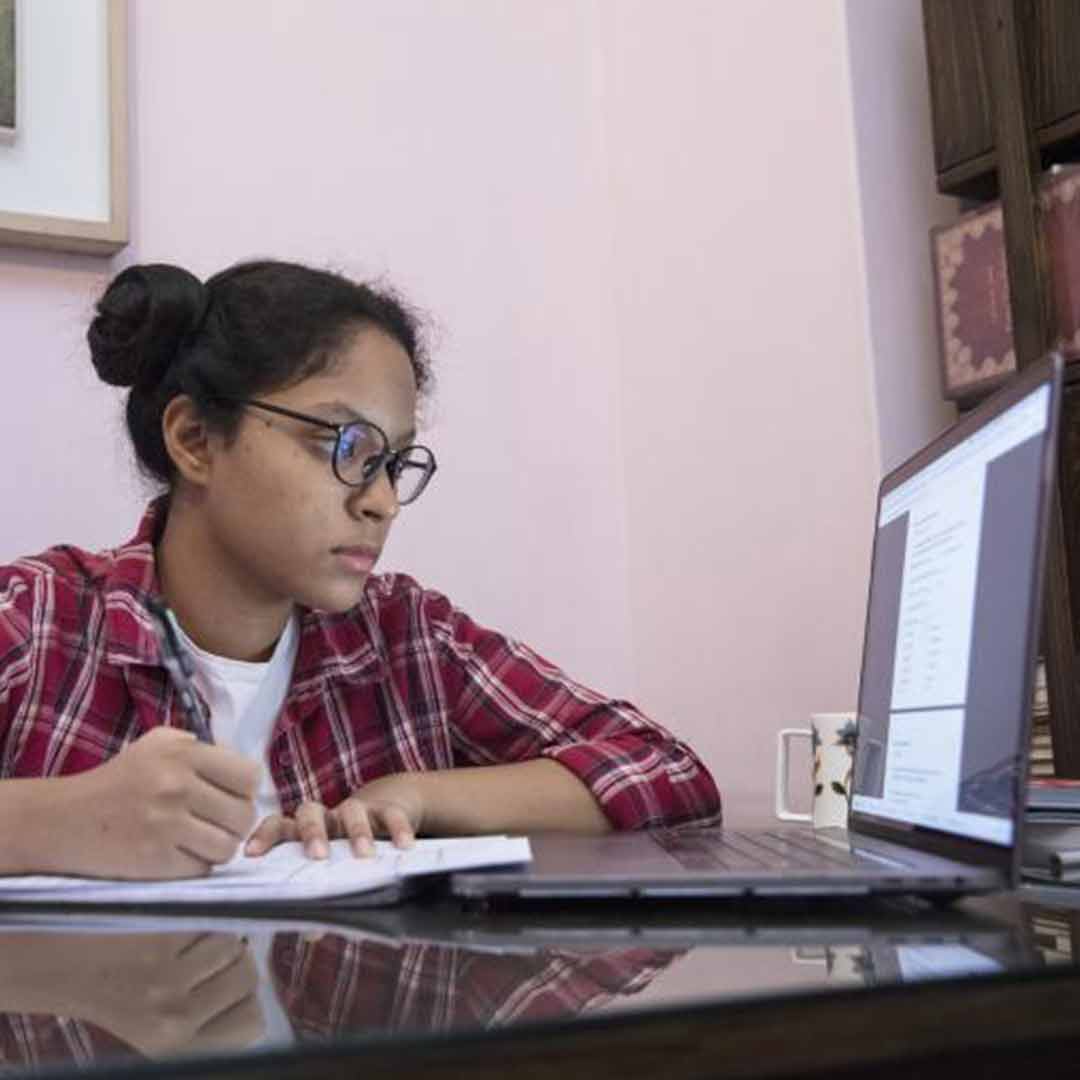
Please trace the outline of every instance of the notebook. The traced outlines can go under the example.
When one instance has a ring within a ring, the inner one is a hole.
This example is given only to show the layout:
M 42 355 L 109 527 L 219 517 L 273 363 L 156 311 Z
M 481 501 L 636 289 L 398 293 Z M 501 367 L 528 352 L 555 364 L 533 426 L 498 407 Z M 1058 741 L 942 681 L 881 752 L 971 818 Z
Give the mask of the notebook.
M 385 841 L 377 841 L 375 857 L 356 857 L 345 840 L 331 840 L 329 858 L 316 861 L 305 856 L 300 842 L 283 843 L 258 858 L 239 855 L 200 878 L 158 881 L 138 881 L 43 875 L 0 877 L 0 904 L 116 905 L 271 908 L 331 905 L 353 907 L 392 902 L 423 881 L 462 868 L 527 862 L 530 857 L 529 841 L 521 837 L 483 836 L 462 838 L 419 839 L 409 849 L 399 849 Z
M 1063 365 L 1053 354 L 1027 370 L 882 480 L 878 494 L 858 702 L 858 732 L 847 830 L 781 829 L 751 832 L 717 829 L 683 829 L 589 837 L 548 834 L 531 837 L 533 860 L 527 868 L 453 874 L 450 887 L 466 900 L 641 897 L 840 896 L 892 893 L 922 894 L 939 900 L 1011 887 L 1017 882 L 1025 802 L 1030 715 L 1050 506 L 1055 475 Z

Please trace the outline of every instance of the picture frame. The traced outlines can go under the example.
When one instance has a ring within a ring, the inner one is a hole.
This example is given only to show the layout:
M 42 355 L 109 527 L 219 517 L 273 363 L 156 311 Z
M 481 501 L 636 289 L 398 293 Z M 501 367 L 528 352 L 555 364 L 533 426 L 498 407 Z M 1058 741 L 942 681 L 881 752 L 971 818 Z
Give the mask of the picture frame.
M 67 36 L 61 41 L 50 41 L 39 20 L 49 18 L 49 0 L 34 0 L 35 6 L 16 0 L 17 128 L 14 138 L 0 142 L 0 188 L 0 245 L 111 256 L 129 242 L 127 139 L 127 0 L 81 0 L 78 13 L 93 20 L 94 33 L 70 26 L 70 10 L 55 8 L 52 16 L 56 32 Z M 91 73 L 86 83 L 38 95 L 48 107 L 48 124 L 35 122 L 32 94 L 25 91 L 32 74 L 39 77 L 57 54 L 66 57 L 68 66 L 45 72 L 59 80 L 78 77 L 73 72 Z M 77 110 L 91 110 L 94 145 L 86 151 L 84 137 L 78 151 L 91 157 L 66 156 L 62 147 L 66 129 L 71 128 L 73 144 L 87 129 Z M 51 200 L 48 210 L 20 203 L 20 186 L 27 191 L 48 187 Z M 52 173 L 53 185 L 33 183 L 44 171 Z
M 15 0 L 0 0 L 0 143 L 13 141 L 16 133 L 17 123 L 17 107 L 15 53 Z

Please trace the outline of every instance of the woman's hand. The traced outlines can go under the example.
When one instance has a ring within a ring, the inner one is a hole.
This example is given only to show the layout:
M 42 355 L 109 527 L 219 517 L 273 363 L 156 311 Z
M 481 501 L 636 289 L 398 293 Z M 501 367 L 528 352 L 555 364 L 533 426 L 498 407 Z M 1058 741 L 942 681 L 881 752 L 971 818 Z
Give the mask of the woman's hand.
M 208 874 L 213 865 L 226 862 L 235 855 L 255 818 L 254 796 L 259 774 L 257 763 L 230 749 L 200 743 L 188 732 L 160 726 L 122 748 L 114 757 L 86 772 L 54 781 L 61 809 L 73 824 L 60 832 L 48 855 L 54 867 L 42 859 L 43 869 L 92 876 L 145 879 L 184 878 Z
M 329 839 L 349 839 L 355 855 L 374 856 L 374 837 L 389 837 L 398 848 L 406 848 L 412 845 L 424 819 L 424 809 L 421 791 L 414 774 L 403 773 L 377 778 L 330 810 L 318 802 L 304 802 L 293 816 L 273 815 L 262 820 L 245 845 L 245 855 L 260 856 L 282 841 L 301 841 L 308 858 L 322 859 L 329 855 Z
M 408 847 L 421 830 L 430 836 L 455 836 L 559 830 L 600 835 L 612 829 L 609 821 L 586 785 L 561 764 L 545 758 L 516 763 L 401 773 L 375 779 L 331 810 L 312 802 L 302 804 L 292 818 L 276 815 L 263 819 L 243 850 L 249 855 L 261 855 L 282 841 L 299 840 L 310 858 L 326 858 L 329 853 L 329 839 L 348 838 L 356 855 L 374 854 L 373 836 L 389 836 L 397 847 Z

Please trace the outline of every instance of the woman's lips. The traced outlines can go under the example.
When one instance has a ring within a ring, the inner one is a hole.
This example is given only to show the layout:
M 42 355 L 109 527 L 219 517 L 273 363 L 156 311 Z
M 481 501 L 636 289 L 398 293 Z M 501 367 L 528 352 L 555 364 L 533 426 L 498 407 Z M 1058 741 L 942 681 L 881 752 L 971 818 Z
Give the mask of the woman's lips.
M 354 547 L 340 547 L 332 550 L 336 557 L 352 572 L 358 574 L 369 574 L 373 568 L 379 556 L 379 550 L 356 546 Z

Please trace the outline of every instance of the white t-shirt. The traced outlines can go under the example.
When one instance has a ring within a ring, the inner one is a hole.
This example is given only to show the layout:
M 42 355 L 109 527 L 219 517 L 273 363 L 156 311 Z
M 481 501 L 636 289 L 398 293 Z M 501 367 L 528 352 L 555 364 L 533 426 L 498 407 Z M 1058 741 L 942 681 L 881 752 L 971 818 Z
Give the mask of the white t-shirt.
M 188 650 L 193 662 L 195 687 L 209 705 L 211 730 L 216 744 L 229 747 L 261 763 L 260 781 L 256 797 L 257 823 L 267 816 L 279 812 L 280 805 L 267 762 L 267 754 L 271 734 L 286 697 L 299 645 L 299 621 L 295 611 L 289 618 L 269 660 L 264 662 L 246 662 L 218 656 L 201 649 L 178 627 L 182 644 Z

